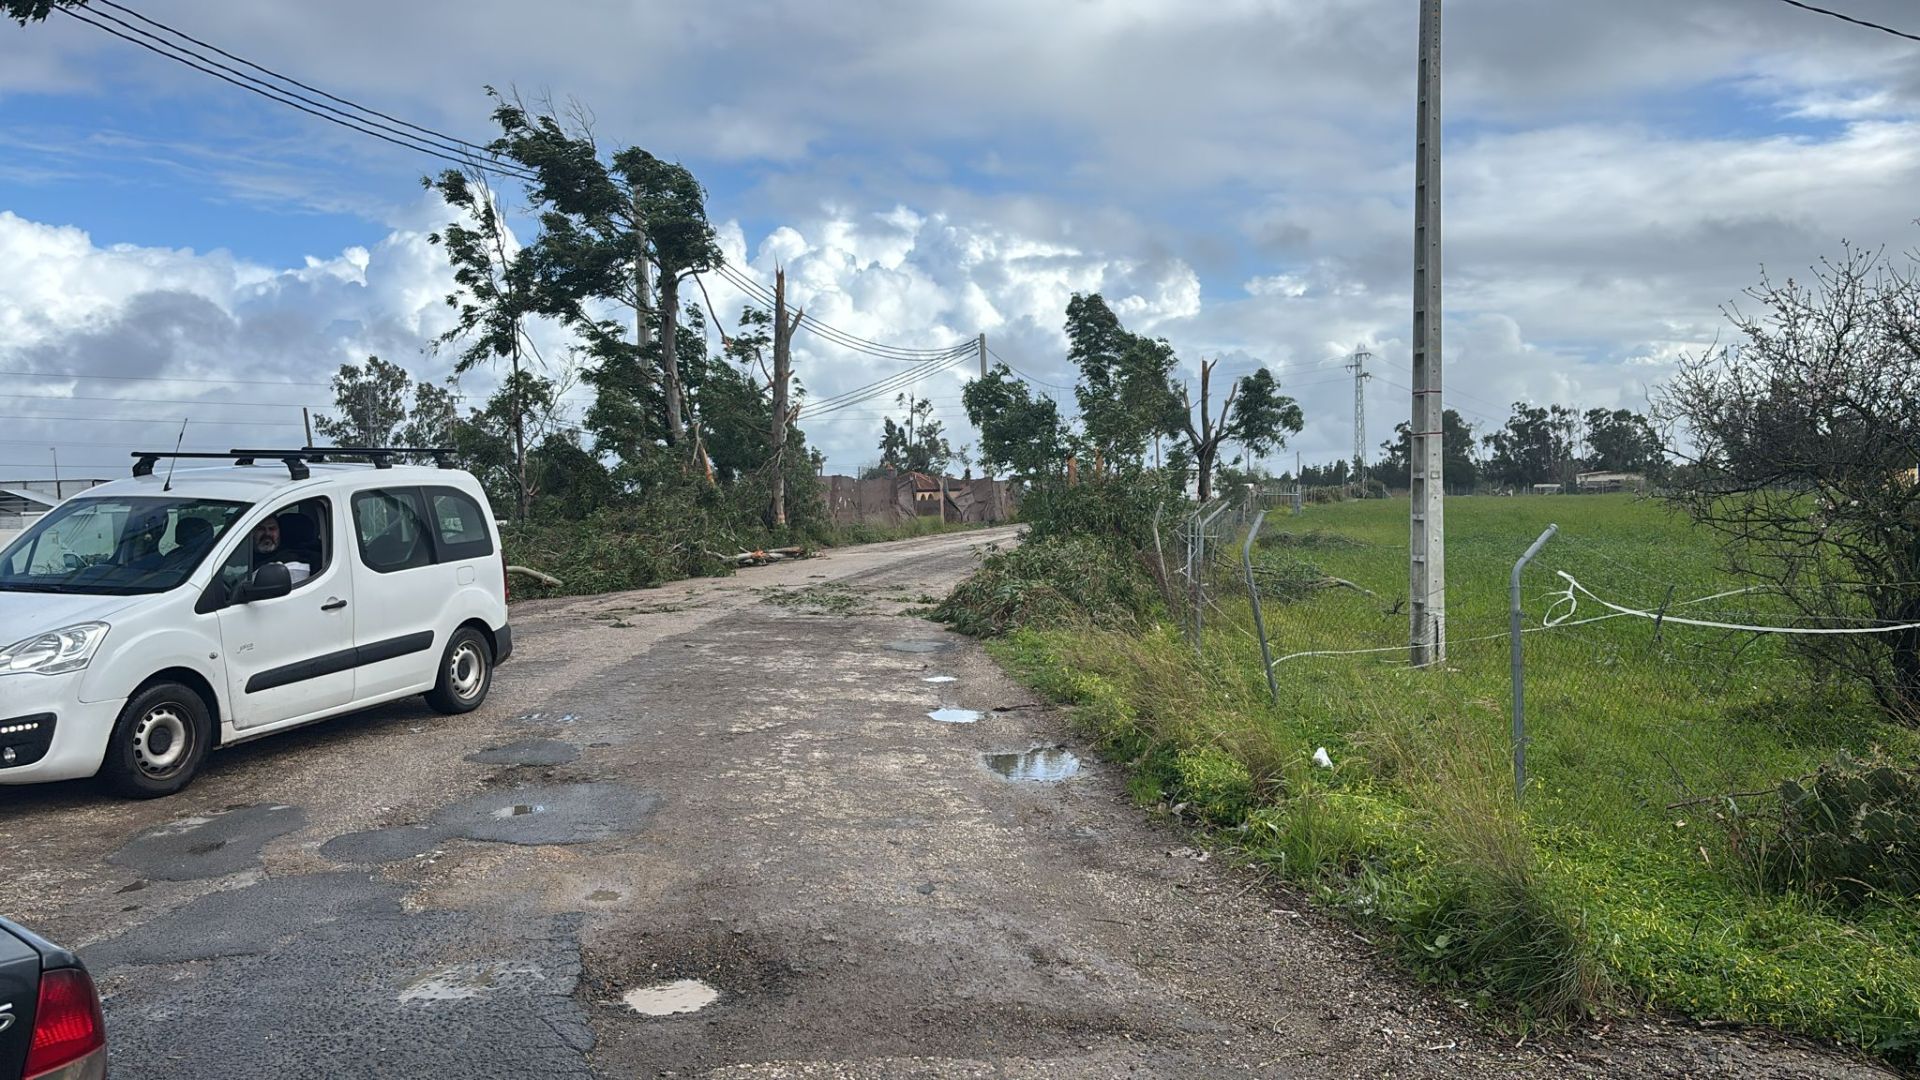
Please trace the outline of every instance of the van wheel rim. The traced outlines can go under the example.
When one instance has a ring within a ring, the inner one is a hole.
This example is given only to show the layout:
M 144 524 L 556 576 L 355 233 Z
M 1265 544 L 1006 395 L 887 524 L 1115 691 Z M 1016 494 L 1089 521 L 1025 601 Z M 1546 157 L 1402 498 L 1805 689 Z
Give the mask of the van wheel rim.
M 464 642 L 455 648 L 449 660 L 448 673 L 449 686 L 457 697 L 463 700 L 470 700 L 478 694 L 485 678 L 486 661 L 478 646 L 471 642 Z
M 133 734 L 133 748 L 136 761 L 142 773 L 155 778 L 164 778 L 178 770 L 191 748 L 192 738 L 190 728 L 179 706 L 169 703 L 156 706 L 144 713 Z

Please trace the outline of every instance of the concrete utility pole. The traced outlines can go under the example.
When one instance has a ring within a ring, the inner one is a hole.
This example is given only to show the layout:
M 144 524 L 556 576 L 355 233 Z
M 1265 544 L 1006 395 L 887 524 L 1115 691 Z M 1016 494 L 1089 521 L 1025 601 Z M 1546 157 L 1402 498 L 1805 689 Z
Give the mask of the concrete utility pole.
M 1421 0 L 1415 212 L 1414 303 L 1412 347 L 1410 636 L 1412 664 L 1423 665 L 1445 660 L 1444 475 L 1442 380 L 1442 50 L 1442 0 Z
M 986 335 L 982 332 L 978 336 L 978 356 L 980 371 L 980 377 L 984 380 L 988 375 L 988 352 Z
M 1364 363 L 1372 357 L 1370 353 L 1362 346 L 1352 356 L 1345 369 L 1354 375 L 1354 440 L 1353 463 L 1355 482 L 1363 484 L 1363 475 L 1365 452 L 1365 422 L 1364 383 L 1372 376 L 1364 370 Z

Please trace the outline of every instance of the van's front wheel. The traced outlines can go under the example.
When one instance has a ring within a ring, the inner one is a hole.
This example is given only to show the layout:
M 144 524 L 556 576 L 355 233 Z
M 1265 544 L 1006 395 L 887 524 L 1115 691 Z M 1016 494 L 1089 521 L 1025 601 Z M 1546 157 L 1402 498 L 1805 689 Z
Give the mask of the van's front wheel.
M 114 791 L 126 797 L 144 799 L 171 795 L 185 788 L 195 776 L 211 745 L 212 725 L 207 705 L 195 690 L 180 683 L 162 682 L 147 687 L 130 699 L 116 722 L 103 763 L 101 776 Z
M 483 703 L 490 687 L 492 672 L 492 650 L 485 636 L 472 626 L 464 626 L 454 633 L 443 655 L 435 688 L 425 696 L 428 704 L 441 713 L 452 715 L 469 712 Z

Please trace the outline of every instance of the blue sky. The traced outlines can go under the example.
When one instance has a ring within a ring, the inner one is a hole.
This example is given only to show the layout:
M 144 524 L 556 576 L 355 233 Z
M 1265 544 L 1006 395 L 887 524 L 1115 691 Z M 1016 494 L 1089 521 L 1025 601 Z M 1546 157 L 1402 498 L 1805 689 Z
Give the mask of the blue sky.
M 687 163 L 703 181 L 732 256 L 767 280 L 782 261 L 809 310 L 864 337 L 923 347 L 987 332 L 997 351 L 1039 378 L 1068 382 L 1058 324 L 1071 291 L 1102 290 L 1134 328 L 1169 337 L 1187 363 L 1227 355 L 1227 371 L 1272 366 L 1308 409 L 1299 451 L 1326 460 L 1351 446 L 1350 391 L 1324 361 L 1363 343 L 1376 354 L 1368 445 L 1403 415 L 1410 267 L 1413 0 L 1067 3 L 843 3 L 828 13 L 787 0 L 691 9 L 662 3 L 582 2 L 528 20 L 514 4 L 220 4 L 179 0 L 144 13 L 333 92 L 472 140 L 488 137 L 486 83 L 589 105 L 604 144 L 634 143 Z M 1492 420 L 1514 399 L 1635 408 L 1681 353 L 1709 346 L 1724 325 L 1717 311 L 1768 266 L 1797 272 L 1846 240 L 1910 250 L 1920 209 L 1920 47 L 1763 0 L 1546 5 L 1524 0 L 1456 0 L 1448 6 L 1448 354 L 1463 413 Z M 422 234 L 447 220 L 417 181 L 441 163 L 322 124 L 58 16 L 41 26 L 0 25 L 0 282 L 0 369 L 262 381 L 244 384 L 0 377 L 0 478 L 36 471 L 42 442 L 83 466 L 119 461 L 118 440 L 167 441 L 178 415 L 193 415 L 207 446 L 262 432 L 230 422 L 257 407 L 204 402 L 323 402 L 332 368 L 372 350 L 435 378 L 449 365 L 422 347 L 444 325 L 445 273 Z M 870 461 L 884 402 L 825 418 L 810 434 L 838 470 Z M 872 382 L 893 367 L 804 341 L 800 372 L 817 395 Z M 965 443 L 956 373 L 921 387 Z M 1920 21 L 1901 0 L 1849 0 L 1849 11 L 1892 23 Z

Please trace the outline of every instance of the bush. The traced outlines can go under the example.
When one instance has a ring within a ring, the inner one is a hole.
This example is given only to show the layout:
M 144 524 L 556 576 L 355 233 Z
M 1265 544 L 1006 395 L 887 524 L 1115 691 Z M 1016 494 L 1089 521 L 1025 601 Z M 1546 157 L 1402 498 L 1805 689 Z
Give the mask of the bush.
M 1071 485 L 1056 479 L 1039 482 L 1021 498 L 1020 515 L 1032 540 L 1072 536 L 1097 537 L 1121 550 L 1140 552 L 1153 550 L 1155 511 L 1159 511 L 1165 528 L 1170 528 L 1189 507 L 1185 496 L 1170 489 L 1165 481 L 1148 473 L 1084 481 Z
M 1896 900 L 1920 899 L 1920 770 L 1845 758 L 1820 768 L 1808 782 L 1788 781 L 1780 785 L 1781 813 L 1777 841 L 1767 846 L 1763 857 L 1770 877 L 1778 883 L 1802 889 L 1812 895 L 1854 906 L 1877 895 Z
M 1056 537 L 1029 541 L 1016 548 L 990 555 L 980 568 L 935 609 L 934 617 L 971 636 L 996 637 L 1022 627 L 1040 627 L 1082 621 L 1103 627 L 1132 626 L 1157 607 L 1157 594 L 1140 560 L 1087 537 Z

